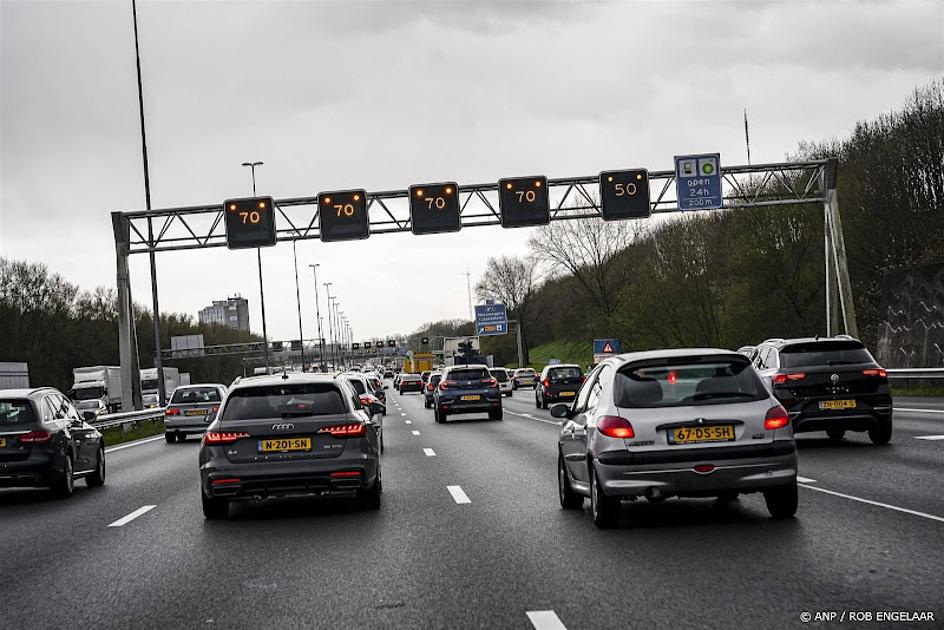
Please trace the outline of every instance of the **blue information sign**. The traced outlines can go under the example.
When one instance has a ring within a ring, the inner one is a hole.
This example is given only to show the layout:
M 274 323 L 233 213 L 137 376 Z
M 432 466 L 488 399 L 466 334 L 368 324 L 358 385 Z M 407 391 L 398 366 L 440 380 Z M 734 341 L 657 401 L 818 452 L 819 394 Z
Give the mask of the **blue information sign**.
M 477 336 L 507 334 L 508 330 L 508 326 L 506 309 L 504 304 L 483 304 L 485 305 L 475 305 L 476 331 Z
M 675 156 L 675 170 L 678 206 L 680 210 L 697 210 L 720 209 L 723 204 L 720 164 L 720 153 L 680 156 Z

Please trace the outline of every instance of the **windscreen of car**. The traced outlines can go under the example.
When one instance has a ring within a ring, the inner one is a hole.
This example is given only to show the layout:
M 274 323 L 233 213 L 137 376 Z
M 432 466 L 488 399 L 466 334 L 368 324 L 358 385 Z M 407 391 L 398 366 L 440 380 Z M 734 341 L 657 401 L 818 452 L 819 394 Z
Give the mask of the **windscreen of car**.
M 297 383 L 291 384 L 237 388 L 230 392 L 223 414 L 222 421 L 264 418 L 295 417 L 346 414 L 347 406 L 339 388 L 332 383 Z
M 503 369 L 495 369 L 490 371 L 491 375 L 498 381 L 503 383 L 508 381 L 509 379 L 507 371 Z
M 700 360 L 696 358 L 685 358 L 667 361 L 652 361 L 627 365 L 616 373 L 614 385 L 614 399 L 617 406 L 627 408 L 648 408 L 701 405 L 761 400 L 768 397 L 768 392 L 746 359 L 742 357 L 730 358 L 706 357 Z
M 32 406 L 28 400 L 0 400 L 0 427 L 17 425 L 30 424 L 36 422 L 36 417 Z
M 579 367 L 560 367 L 558 368 L 553 368 L 548 371 L 549 380 L 578 379 L 583 375 Z
M 101 403 L 99 398 L 90 400 L 80 401 L 75 405 L 77 409 L 81 410 L 90 409 L 98 409 Z
M 874 361 L 867 349 L 860 342 L 852 341 L 821 341 L 785 346 L 780 352 L 781 367 L 791 368 L 795 367 L 820 365 L 827 366 L 850 364 L 870 363 Z
M 151 379 L 143 380 L 141 384 L 142 390 L 154 390 L 158 389 L 158 381 L 155 377 L 155 379 Z
M 213 387 L 200 387 L 196 388 L 189 388 L 185 389 L 179 388 L 175 391 L 171 400 L 171 404 L 186 404 L 216 402 L 220 401 L 219 389 Z
M 487 369 L 483 368 L 465 368 L 461 369 L 451 370 L 446 376 L 450 380 L 462 381 L 469 380 L 478 380 L 490 378 L 490 375 Z

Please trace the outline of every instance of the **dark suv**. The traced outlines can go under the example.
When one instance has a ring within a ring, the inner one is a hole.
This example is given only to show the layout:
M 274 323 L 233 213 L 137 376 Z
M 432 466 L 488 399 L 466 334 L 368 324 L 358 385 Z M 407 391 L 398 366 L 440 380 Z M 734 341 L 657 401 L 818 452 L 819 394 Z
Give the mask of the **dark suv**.
M 491 420 L 502 420 L 503 414 L 501 393 L 496 379 L 491 375 L 486 365 L 464 365 L 447 367 L 443 371 L 439 385 L 434 391 L 435 422 L 445 423 L 448 415 L 487 412 Z
M 436 371 L 430 374 L 424 389 L 424 406 L 428 409 L 433 407 L 434 401 L 434 393 L 441 379 L 443 373 Z
M 769 339 L 758 345 L 753 357 L 755 367 L 788 412 L 795 432 L 825 431 L 832 440 L 841 440 L 846 431 L 867 431 L 872 442 L 878 445 L 889 443 L 892 433 L 892 399 L 885 369 L 879 366 L 863 344 L 852 337 L 842 335 L 830 338 Z
M 70 497 L 73 493 L 74 479 L 84 477 L 88 486 L 95 487 L 105 483 L 105 464 L 104 439 L 99 431 L 82 420 L 68 399 L 52 387 L 31 389 L 0 390 L 0 487 L 48 487 L 59 497 Z
M 585 379 L 582 370 L 578 364 L 558 364 L 546 366 L 543 370 L 535 389 L 535 404 L 537 408 L 547 409 L 550 403 L 560 401 L 571 402 L 575 397 L 577 392 Z

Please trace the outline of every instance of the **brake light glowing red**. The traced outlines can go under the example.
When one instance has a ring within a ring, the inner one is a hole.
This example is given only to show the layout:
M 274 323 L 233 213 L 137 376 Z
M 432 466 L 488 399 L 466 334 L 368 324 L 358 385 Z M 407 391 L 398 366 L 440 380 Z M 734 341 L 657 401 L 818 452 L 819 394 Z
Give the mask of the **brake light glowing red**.
M 597 429 L 599 432 L 609 437 L 616 438 L 629 439 L 635 437 L 635 433 L 631 424 L 628 420 L 618 416 L 602 416 L 598 422 Z
M 715 471 L 715 466 L 711 464 L 699 464 L 694 466 L 693 470 L 698 473 L 705 474 Z
M 216 405 L 211 408 L 211 412 L 213 413 L 217 413 L 218 412 L 220 408 L 219 405 Z
M 493 378 L 488 378 L 490 379 L 484 379 L 480 382 L 488 387 L 497 387 L 498 383 L 497 379 Z
M 876 369 L 867 369 L 863 370 L 863 375 L 868 376 L 877 376 L 883 378 L 887 378 L 887 373 L 886 369 L 882 368 L 878 368 Z
M 30 431 L 19 436 L 19 442 L 22 444 L 39 445 L 48 443 L 52 440 L 53 434 L 47 431 L 40 430 L 38 431 Z
M 318 433 L 327 433 L 334 437 L 362 437 L 366 435 L 366 424 L 358 422 L 360 423 L 354 423 L 339 425 L 334 425 L 320 428 Z
M 789 425 L 790 421 L 787 411 L 782 406 L 778 405 L 769 409 L 767 412 L 764 425 L 766 430 L 775 430 Z
M 211 480 L 211 485 L 229 485 L 242 483 L 240 478 L 220 478 Z
M 166 417 L 167 416 L 177 416 L 181 413 L 180 409 L 176 408 L 167 408 L 165 412 Z
M 675 371 L 670 371 L 668 374 L 667 378 L 667 382 L 672 385 L 675 385 L 677 382 L 677 375 Z
M 441 391 L 445 391 L 446 390 L 450 387 L 454 387 L 457 383 L 454 381 L 445 381 L 445 380 L 440 382 L 439 387 Z
M 806 378 L 806 373 L 788 373 L 786 374 L 778 374 L 774 375 L 773 380 L 773 384 L 778 385 L 787 383 L 789 380 L 790 382 L 802 380 Z
M 335 478 L 344 478 L 359 477 L 362 473 L 358 471 L 339 471 L 330 473 L 330 477 Z
M 369 394 L 359 395 L 359 399 L 362 405 L 366 407 L 378 402 L 376 398 Z
M 545 378 L 542 382 L 543 385 L 546 391 L 550 389 L 550 383 L 549 378 Z
M 203 443 L 206 445 L 212 445 L 231 444 L 240 439 L 251 436 L 246 432 L 222 432 L 212 431 L 210 432 L 206 432 L 203 437 Z

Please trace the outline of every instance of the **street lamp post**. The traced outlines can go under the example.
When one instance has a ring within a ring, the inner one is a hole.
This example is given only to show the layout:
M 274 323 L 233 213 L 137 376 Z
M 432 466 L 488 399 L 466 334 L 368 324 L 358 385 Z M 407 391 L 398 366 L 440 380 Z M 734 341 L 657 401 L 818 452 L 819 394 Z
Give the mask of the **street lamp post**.
M 321 266 L 317 264 L 309 264 L 313 272 L 316 303 L 316 316 L 319 344 L 319 367 L 320 371 L 325 371 L 325 362 L 324 358 L 325 346 L 322 329 L 319 300 L 319 296 L 317 278 L 317 267 Z
M 295 277 L 297 309 L 299 332 L 299 339 L 302 367 L 302 372 L 306 371 L 304 348 L 304 342 L 301 311 L 300 302 L 300 292 L 298 274 L 296 240 L 293 240 L 293 253 Z
M 333 355 L 334 334 L 333 329 L 333 324 L 331 316 L 330 317 L 331 309 L 332 297 L 330 293 L 330 286 L 334 283 L 323 283 L 325 287 L 328 303 L 328 318 L 329 337 L 332 345 L 332 349 L 331 354 Z
M 260 293 L 260 302 L 264 341 L 263 346 L 264 360 L 267 374 L 269 370 L 268 344 L 265 307 L 261 255 L 261 248 L 257 248 L 257 259 Z M 257 162 L 243 162 L 241 166 L 250 168 L 251 172 L 252 188 L 254 198 L 257 194 L 256 191 L 255 168 L 264 164 L 259 160 Z

